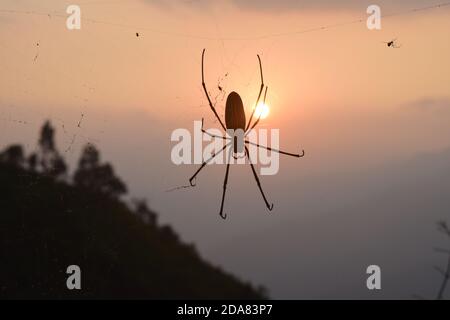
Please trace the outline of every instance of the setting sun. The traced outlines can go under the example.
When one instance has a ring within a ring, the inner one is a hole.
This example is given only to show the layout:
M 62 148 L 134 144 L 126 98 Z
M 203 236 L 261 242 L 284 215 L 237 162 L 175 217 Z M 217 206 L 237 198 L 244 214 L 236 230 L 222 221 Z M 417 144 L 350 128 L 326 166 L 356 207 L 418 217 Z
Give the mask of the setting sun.
M 255 115 L 258 119 L 259 116 L 261 119 L 265 119 L 269 114 L 269 112 L 270 110 L 268 105 L 262 102 L 260 102 L 257 106 L 255 111 Z

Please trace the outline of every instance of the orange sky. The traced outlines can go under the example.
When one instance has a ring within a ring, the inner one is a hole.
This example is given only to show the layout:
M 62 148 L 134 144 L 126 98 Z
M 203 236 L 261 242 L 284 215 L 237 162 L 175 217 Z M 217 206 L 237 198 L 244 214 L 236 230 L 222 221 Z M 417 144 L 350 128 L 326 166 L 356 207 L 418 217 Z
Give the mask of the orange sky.
M 369 132 L 371 124 L 377 117 L 386 118 L 399 117 L 398 128 L 400 135 L 410 121 L 401 121 L 405 117 L 414 116 L 401 106 L 423 99 L 445 100 L 449 98 L 448 85 L 450 78 L 450 43 L 446 41 L 450 27 L 449 10 L 431 10 L 424 13 L 384 19 L 382 31 L 367 31 L 364 23 L 323 31 L 257 40 L 206 40 L 173 35 L 178 34 L 212 37 L 251 37 L 332 24 L 364 17 L 365 13 L 357 10 L 321 11 L 316 10 L 279 12 L 243 10 L 228 4 L 200 8 L 185 6 L 168 8 L 149 4 L 141 1 L 80 2 L 84 22 L 80 31 L 67 31 L 63 18 L 1 13 L 0 46 L 3 117 L 8 116 L 6 105 L 15 105 L 14 113 L 33 121 L 36 116 L 59 118 L 68 123 L 78 113 L 85 113 L 89 123 L 98 128 L 98 117 L 107 113 L 110 118 L 128 110 L 147 113 L 172 128 L 189 126 L 193 120 L 203 117 L 211 120 L 200 85 L 200 54 L 203 47 L 207 48 L 206 65 L 206 79 L 213 94 L 217 93 L 217 79 L 229 73 L 222 85 L 227 90 L 240 92 L 249 113 L 259 87 L 256 54 L 261 54 L 266 82 L 269 87 L 268 100 L 272 108 L 270 116 L 262 126 L 286 128 L 286 136 L 297 136 L 299 143 L 318 147 L 326 143 L 331 134 L 335 140 L 351 124 Z M 66 3 L 58 1 L 25 2 L 5 1 L 1 6 L 8 9 L 64 13 Z M 387 50 L 381 42 L 397 36 L 404 46 L 399 50 Z M 432 144 L 422 145 L 421 149 L 448 144 L 448 140 L 440 141 L 445 132 L 436 132 Z M 134 26 L 136 30 L 89 22 L 89 19 Z M 344 136 L 345 144 L 351 143 L 352 137 Z M 38 60 L 34 63 L 33 58 L 39 50 Z M 135 32 L 141 32 L 139 39 L 134 36 Z M 295 140 L 289 141 L 288 146 L 294 146 Z M 154 33 L 145 29 L 159 30 Z M 39 41 L 39 49 L 34 44 Z
M 304 34 L 245 40 L 228 38 L 251 38 L 350 21 L 367 15 L 356 8 L 320 10 L 316 9 L 275 11 L 243 9 L 226 2 L 207 6 L 196 5 L 162 6 L 136 1 L 80 1 L 83 21 L 81 31 L 68 31 L 65 26 L 64 12 L 68 1 L 22 1 L 2 1 L 2 8 L 55 14 L 51 17 L 26 14 L 0 14 L 0 88 L 1 146 L 16 140 L 34 146 L 35 134 L 44 119 L 51 118 L 59 128 L 61 149 L 67 149 L 76 133 L 78 138 L 66 156 L 73 162 L 77 161 L 80 148 L 89 141 L 99 144 L 108 157 L 119 157 L 119 166 L 128 171 L 129 163 L 123 155 L 124 149 L 116 141 L 141 139 L 160 155 L 155 160 L 155 176 L 163 172 L 168 185 L 178 183 L 178 174 L 169 169 L 170 133 L 175 128 L 191 128 L 193 121 L 205 117 L 207 125 L 216 126 L 201 89 L 200 74 L 201 49 L 207 48 L 205 64 L 206 80 L 212 95 L 216 97 L 218 79 L 228 75 L 220 84 L 227 92 L 236 91 L 242 95 L 248 115 L 258 92 L 259 80 L 256 53 L 261 55 L 266 83 L 269 87 L 268 102 L 271 107 L 270 116 L 260 123 L 263 128 L 281 128 L 281 145 L 288 150 L 306 149 L 308 156 L 300 165 L 283 159 L 281 170 L 298 170 L 299 174 L 330 172 L 369 167 L 413 155 L 418 152 L 440 150 L 450 145 L 450 129 L 448 116 L 450 72 L 450 44 L 448 40 L 450 25 L 450 11 L 445 8 L 383 19 L 381 31 L 369 31 L 364 23 Z M 403 48 L 390 50 L 381 42 L 398 37 Z M 411 8 L 406 6 L 387 6 L 384 12 Z M 29 125 L 21 126 L 12 120 L 25 120 Z M 75 127 L 84 113 L 83 128 Z M 218 103 L 219 114 L 223 115 L 223 100 Z M 111 24 L 95 23 L 91 20 L 107 22 Z

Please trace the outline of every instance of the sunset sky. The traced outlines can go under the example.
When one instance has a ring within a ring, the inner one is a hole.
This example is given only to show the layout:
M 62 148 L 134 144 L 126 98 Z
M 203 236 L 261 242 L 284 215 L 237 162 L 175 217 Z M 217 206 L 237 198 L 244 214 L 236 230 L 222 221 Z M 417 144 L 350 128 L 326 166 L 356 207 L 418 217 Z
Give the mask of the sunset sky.
M 1 0 L 0 5 L 0 150 L 12 143 L 23 143 L 28 153 L 36 148 L 38 132 L 44 121 L 49 118 L 56 129 L 58 147 L 73 170 L 83 146 L 91 142 L 99 147 L 103 160 L 111 162 L 130 189 L 130 197 L 146 197 L 162 222 L 172 224 L 185 241 L 194 243 L 204 257 L 241 277 L 266 286 L 274 298 L 410 298 L 412 294 L 433 295 L 440 278 L 431 267 L 442 262 L 432 249 L 441 239 L 434 229 L 435 221 L 449 217 L 450 203 L 440 192 L 450 186 L 437 169 L 449 170 L 450 153 L 450 6 L 408 13 L 410 9 L 430 6 L 446 1 L 416 0 L 411 1 L 251 0 L 126 0 L 34 1 Z M 225 96 L 218 89 L 218 84 L 228 93 L 234 90 L 241 95 L 248 117 L 256 99 L 260 83 L 257 53 L 261 56 L 270 114 L 259 127 L 280 129 L 280 147 L 295 153 L 305 148 L 306 156 L 300 159 L 281 156 L 279 174 L 260 178 L 266 194 L 275 207 L 271 215 L 267 212 L 249 166 L 232 166 L 225 208 L 228 218 L 225 222 L 218 216 L 225 166 L 209 166 L 198 175 L 196 188 L 166 192 L 172 188 L 187 184 L 197 165 L 172 165 L 170 134 L 177 128 L 193 129 L 193 121 L 205 118 L 206 127 L 218 127 L 201 88 L 201 51 L 206 48 L 205 79 L 220 116 L 224 116 Z M 365 268 L 370 264 L 379 264 L 385 273 L 384 291 L 374 294 L 365 289 Z M 382 18 L 382 30 L 369 31 L 366 26 L 366 7 L 371 4 L 379 4 L 383 14 L 405 13 Z M 66 7 L 71 4 L 80 5 L 82 14 L 81 30 L 66 29 Z M 384 42 L 396 38 L 400 49 L 388 48 Z M 343 25 L 308 32 L 303 31 L 337 24 Z M 362 23 L 349 23 L 362 18 Z

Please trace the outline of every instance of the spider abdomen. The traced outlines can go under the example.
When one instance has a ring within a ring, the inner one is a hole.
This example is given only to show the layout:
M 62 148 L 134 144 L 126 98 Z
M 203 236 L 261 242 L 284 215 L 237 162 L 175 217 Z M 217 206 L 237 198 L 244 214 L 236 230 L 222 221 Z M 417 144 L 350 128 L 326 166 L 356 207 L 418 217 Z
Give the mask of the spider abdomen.
M 244 132 L 246 123 L 245 114 L 242 100 L 238 93 L 232 91 L 227 98 L 225 112 L 225 120 L 227 129 L 237 130 L 238 129 L 242 129 Z

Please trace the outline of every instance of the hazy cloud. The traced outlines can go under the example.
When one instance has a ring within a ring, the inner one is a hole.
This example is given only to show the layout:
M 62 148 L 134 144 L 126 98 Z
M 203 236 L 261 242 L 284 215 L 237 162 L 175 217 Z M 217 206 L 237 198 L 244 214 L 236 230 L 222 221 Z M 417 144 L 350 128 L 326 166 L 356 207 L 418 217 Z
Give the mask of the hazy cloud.
M 405 107 L 416 110 L 421 111 L 426 111 L 445 112 L 450 111 L 450 98 L 436 98 L 426 97 L 411 102 L 406 104 Z

